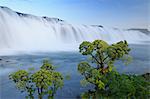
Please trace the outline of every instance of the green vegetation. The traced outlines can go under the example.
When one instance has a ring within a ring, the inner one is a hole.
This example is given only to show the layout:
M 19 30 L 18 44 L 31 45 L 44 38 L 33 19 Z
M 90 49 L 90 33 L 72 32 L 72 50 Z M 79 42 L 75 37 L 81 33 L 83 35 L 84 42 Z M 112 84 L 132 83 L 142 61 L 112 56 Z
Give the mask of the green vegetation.
M 38 93 L 38 98 L 41 99 L 42 99 L 44 95 L 48 95 L 48 99 L 53 99 L 54 97 L 54 95 L 59 88 L 62 88 L 63 84 L 63 77 L 60 73 L 55 71 L 54 66 L 51 64 L 46 60 L 44 60 L 40 70 L 35 72 L 36 73 L 29 73 L 29 72 L 24 70 L 20 70 L 16 72 L 13 73 L 9 76 L 11 80 L 15 83 L 16 87 L 22 92 L 26 92 L 29 94 L 25 97 L 28 99 L 28 98 L 30 99 L 34 99 L 34 94 Z
M 114 62 L 118 60 L 122 60 L 125 64 L 128 64 L 130 62 L 131 58 L 129 55 L 130 49 L 128 46 L 128 43 L 125 41 L 121 41 L 117 43 L 110 45 L 105 42 L 106 41 L 100 40 L 96 40 L 92 42 L 85 41 L 81 44 L 79 48 L 82 55 L 86 55 L 90 57 L 89 58 L 88 62 L 80 62 L 78 65 L 78 70 L 80 74 L 84 76 L 84 78 L 85 79 L 81 80 L 81 84 L 84 85 L 91 84 L 95 86 L 95 88 L 86 92 L 82 94 L 82 98 L 85 99 L 113 98 L 124 98 L 122 99 L 129 98 L 133 98 L 133 99 L 138 97 L 143 99 L 148 98 L 149 92 L 149 87 L 150 83 L 143 78 L 142 76 L 130 75 L 120 74 L 115 70 L 114 66 Z
M 95 87 L 93 89 L 89 90 L 80 96 L 84 99 L 116 99 L 148 99 L 150 96 L 150 78 L 149 80 L 150 75 L 149 73 L 144 75 L 133 75 L 121 74 L 115 69 L 114 64 L 114 63 L 119 60 L 123 60 L 121 61 L 126 64 L 130 63 L 131 59 L 131 56 L 129 55 L 130 49 L 127 42 L 125 41 L 121 41 L 114 44 L 109 45 L 108 43 L 102 40 L 96 40 L 92 42 L 85 41 L 81 43 L 79 48 L 82 55 L 89 56 L 89 60 L 88 61 L 80 62 L 78 65 L 78 70 L 80 74 L 84 77 L 81 81 L 81 84 L 84 86 L 91 84 Z M 58 89 L 63 87 L 64 83 L 63 82 L 64 79 L 61 73 L 55 71 L 55 67 L 46 60 L 45 59 L 39 71 L 33 72 L 34 68 L 29 68 L 29 71 L 24 70 L 20 70 L 11 74 L 9 77 L 15 84 L 17 88 L 18 89 L 22 92 L 26 92 L 27 94 L 26 98 L 28 99 L 32 99 L 36 98 L 36 93 L 38 97 L 40 99 L 42 99 L 45 95 L 49 99 L 53 99 L 55 94 Z M 70 75 L 66 75 L 66 79 L 70 79 Z

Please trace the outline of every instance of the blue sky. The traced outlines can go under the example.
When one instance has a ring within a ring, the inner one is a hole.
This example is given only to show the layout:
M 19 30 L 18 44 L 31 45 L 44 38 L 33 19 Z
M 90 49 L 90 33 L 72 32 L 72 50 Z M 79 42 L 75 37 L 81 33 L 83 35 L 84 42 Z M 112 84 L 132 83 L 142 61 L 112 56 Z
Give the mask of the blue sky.
M 148 26 L 148 22 L 150 22 L 148 18 L 148 9 L 149 11 L 148 5 L 150 5 L 150 0 L 0 0 L 0 6 L 6 6 L 16 11 L 18 11 L 35 15 L 42 16 L 57 17 L 71 23 L 80 24 L 84 24 L 91 25 L 98 24 L 110 27 L 128 28 L 132 28 L 136 27 L 141 28 L 147 28 Z

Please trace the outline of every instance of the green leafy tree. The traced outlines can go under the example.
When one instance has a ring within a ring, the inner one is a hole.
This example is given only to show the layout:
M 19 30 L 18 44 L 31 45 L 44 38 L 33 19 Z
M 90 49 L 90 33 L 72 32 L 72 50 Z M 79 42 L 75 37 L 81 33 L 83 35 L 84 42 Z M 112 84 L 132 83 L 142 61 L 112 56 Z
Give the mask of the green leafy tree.
M 50 95 L 47 97 L 52 98 L 54 97 L 54 95 L 59 88 L 62 88 L 63 84 L 64 85 L 63 81 L 64 79 L 61 73 L 53 71 L 55 70 L 55 67 L 51 64 L 47 61 L 49 60 L 44 60 L 43 62 L 43 66 L 42 64 L 41 69 L 49 71 L 51 74 L 50 74 L 52 77 L 52 81 L 51 86 L 47 92 L 46 93 Z
M 31 77 L 31 78 L 33 82 L 34 84 L 35 82 L 36 88 L 38 92 L 39 99 L 43 99 L 42 98 L 44 94 L 44 91 L 45 93 L 48 89 L 48 87 L 52 85 L 52 82 L 53 78 L 51 74 L 53 74 L 47 70 L 42 69 L 34 73 Z
M 78 65 L 78 70 L 84 77 L 85 78 L 84 81 L 86 81 L 92 84 L 94 84 L 96 89 L 105 89 L 105 88 L 107 85 L 107 80 L 103 80 L 103 78 L 107 73 L 111 72 L 114 66 L 114 62 L 117 60 L 122 59 L 124 61 L 129 59 L 130 58 L 129 54 L 130 48 L 128 48 L 128 45 L 126 41 L 121 41 L 115 44 L 110 45 L 106 42 L 102 40 L 96 40 L 92 42 L 85 41 L 82 43 L 81 43 L 79 48 L 82 55 L 88 55 L 90 58 L 90 63 L 88 62 L 80 62 Z
M 92 42 L 85 41 L 82 43 L 80 45 L 79 50 L 80 48 L 80 53 L 83 55 L 89 56 L 89 58 L 88 62 L 80 62 L 78 65 L 78 70 L 80 74 L 84 76 L 84 79 L 80 81 L 82 85 L 93 84 L 95 87 L 95 89 L 89 90 L 89 91 L 82 94 L 82 98 L 85 99 L 102 99 L 109 98 L 116 99 L 116 98 L 123 99 L 127 99 L 125 98 L 132 99 L 138 98 L 143 99 L 148 99 L 149 95 L 149 93 L 150 83 L 145 79 L 141 76 L 132 75 L 120 74 L 115 70 L 114 65 L 115 61 L 120 60 L 121 60 L 126 64 L 127 64 L 131 61 L 131 57 L 129 56 L 130 48 L 128 47 L 128 43 L 125 41 L 121 41 L 114 44 L 108 45 L 105 41 L 101 40 L 96 40 Z
M 27 98 L 34 99 L 34 94 L 36 93 L 38 94 L 38 98 L 41 99 L 42 99 L 44 95 L 48 95 L 48 99 L 53 99 L 54 97 L 54 95 L 58 89 L 63 87 L 64 83 L 63 85 L 63 77 L 61 73 L 55 71 L 54 66 L 51 64 L 46 60 L 44 60 L 40 70 L 35 72 L 36 73 L 29 73 L 28 71 L 24 70 L 20 70 L 9 75 L 10 78 L 15 84 L 18 89 L 22 91 L 20 92 L 27 92 L 28 94 L 29 95 L 25 97 Z
M 32 86 L 35 86 L 31 83 L 30 74 L 25 70 L 18 70 L 18 71 L 13 73 L 10 75 L 9 76 L 9 77 L 15 84 L 17 88 L 18 89 L 22 92 L 27 92 L 28 94 L 29 95 L 25 97 L 27 98 L 34 99 L 34 96 L 33 95 L 35 91 L 35 88 Z

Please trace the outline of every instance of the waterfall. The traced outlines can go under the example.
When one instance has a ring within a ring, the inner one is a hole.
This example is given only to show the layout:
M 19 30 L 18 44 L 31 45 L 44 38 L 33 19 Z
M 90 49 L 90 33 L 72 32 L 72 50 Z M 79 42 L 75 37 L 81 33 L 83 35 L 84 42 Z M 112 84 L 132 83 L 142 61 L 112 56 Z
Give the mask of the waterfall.
M 6 7 L 0 7 L 0 52 L 6 50 L 13 51 L 11 50 L 26 51 L 65 51 L 77 49 L 80 43 L 85 40 L 92 41 L 96 39 L 101 39 L 106 41 L 110 43 L 116 42 L 122 40 L 126 40 L 130 43 L 139 43 L 145 41 L 149 41 L 150 39 L 150 35 L 145 33 L 140 32 L 142 31 L 130 30 L 124 30 L 112 28 L 107 28 L 102 26 L 96 25 L 76 25 L 70 24 L 63 20 L 56 18 L 41 17 L 28 14 L 24 14 L 22 13 L 16 12 Z

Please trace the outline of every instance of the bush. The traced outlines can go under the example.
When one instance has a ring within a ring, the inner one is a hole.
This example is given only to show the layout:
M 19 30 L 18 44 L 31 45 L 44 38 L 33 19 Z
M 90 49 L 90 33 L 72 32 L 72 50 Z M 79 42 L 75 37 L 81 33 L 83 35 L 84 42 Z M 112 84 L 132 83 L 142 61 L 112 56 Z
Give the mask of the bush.
M 43 96 L 47 94 L 48 95 L 48 99 L 50 99 L 54 98 L 54 95 L 59 88 L 62 88 L 63 84 L 63 77 L 61 73 L 55 71 L 54 66 L 51 64 L 46 60 L 44 60 L 40 70 L 35 72 L 36 73 L 29 73 L 28 71 L 24 70 L 20 70 L 9 75 L 10 79 L 14 82 L 17 88 L 22 92 L 26 92 L 29 94 L 25 97 L 27 98 L 34 99 L 34 93 L 37 93 L 38 94 L 38 98 L 41 99 L 42 99 Z

